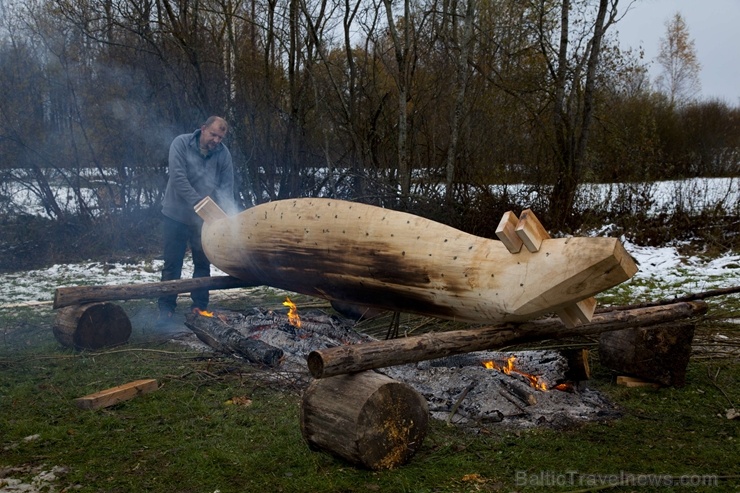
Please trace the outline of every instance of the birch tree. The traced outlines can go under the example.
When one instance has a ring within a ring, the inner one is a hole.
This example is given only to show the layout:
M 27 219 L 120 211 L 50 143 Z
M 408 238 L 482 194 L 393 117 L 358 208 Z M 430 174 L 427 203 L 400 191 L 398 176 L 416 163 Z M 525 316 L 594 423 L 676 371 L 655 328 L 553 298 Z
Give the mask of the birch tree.
M 672 19 L 666 22 L 666 37 L 661 38 L 660 49 L 657 60 L 662 69 L 662 73 L 657 78 L 657 86 L 669 99 L 671 105 L 681 106 L 694 99 L 701 89 L 699 74 L 701 69 L 694 43 L 690 37 L 688 28 L 685 21 L 680 13 L 676 12 Z

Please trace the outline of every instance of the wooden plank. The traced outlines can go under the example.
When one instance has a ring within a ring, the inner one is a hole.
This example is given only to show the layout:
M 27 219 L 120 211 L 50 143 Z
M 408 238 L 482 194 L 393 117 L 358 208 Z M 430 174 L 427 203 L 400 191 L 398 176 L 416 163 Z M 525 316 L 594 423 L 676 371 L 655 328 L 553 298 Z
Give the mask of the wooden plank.
M 512 211 L 508 211 L 503 216 L 496 230 L 496 234 L 499 239 L 512 254 L 518 253 L 521 249 L 523 242 L 519 236 L 517 235 L 515 230 L 518 222 L 518 219 Z
M 544 240 L 550 238 L 550 236 L 536 216 L 530 209 L 526 209 L 519 215 L 519 220 L 515 228 L 515 232 L 529 251 L 533 253 L 539 251 Z
M 151 392 L 158 389 L 158 384 L 156 379 L 142 379 L 85 396 L 74 400 L 75 404 L 82 409 L 98 409 L 112 406 L 121 402 L 132 399 L 137 396 Z
M 206 197 L 196 204 L 194 208 L 195 212 L 203 219 L 209 221 L 213 221 L 223 219 L 228 217 L 224 211 L 212 200 L 208 197 Z
M 566 326 L 573 327 L 585 323 L 589 323 L 593 316 L 597 304 L 596 299 L 592 297 L 567 306 L 566 306 L 556 312 Z

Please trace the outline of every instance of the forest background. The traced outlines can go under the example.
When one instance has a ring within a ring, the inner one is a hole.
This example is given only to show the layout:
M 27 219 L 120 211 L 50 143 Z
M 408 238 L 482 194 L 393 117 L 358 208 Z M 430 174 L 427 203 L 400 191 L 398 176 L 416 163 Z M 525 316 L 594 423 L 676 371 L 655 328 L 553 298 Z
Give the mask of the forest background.
M 653 194 L 655 181 L 740 176 L 740 108 L 722 100 L 697 100 L 699 66 L 688 27 L 679 14 L 658 29 L 665 30 L 658 61 L 663 75 L 651 82 L 641 52 L 620 50 L 615 30 L 635 1 L 622 0 L 33 0 L 4 0 L 0 5 L 0 107 L 3 123 L 0 132 L 0 270 L 31 268 L 48 262 L 159 249 L 159 206 L 166 182 L 168 146 L 175 135 L 193 131 L 211 114 L 223 115 L 231 124 L 227 142 L 235 160 L 238 201 L 243 208 L 267 201 L 302 196 L 337 197 L 415 213 L 490 238 L 503 211 L 532 208 L 551 233 L 567 234 L 611 224 L 610 234 L 628 234 L 645 245 L 686 238 L 720 251 L 738 247 L 740 206 L 734 193 L 697 212 L 690 207 L 697 190 L 677 188 L 676 202 L 656 213 Z M 33 196 L 44 213 L 27 214 L 18 198 Z M 609 193 L 589 194 L 586 184 L 609 184 Z

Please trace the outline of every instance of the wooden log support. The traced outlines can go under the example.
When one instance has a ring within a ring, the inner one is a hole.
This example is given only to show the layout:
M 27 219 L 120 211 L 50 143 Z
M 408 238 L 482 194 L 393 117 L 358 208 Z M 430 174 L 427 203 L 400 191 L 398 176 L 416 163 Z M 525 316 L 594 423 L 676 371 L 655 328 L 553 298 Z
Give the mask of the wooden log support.
M 53 305 L 54 309 L 86 303 L 116 300 L 123 300 L 145 298 L 157 298 L 164 295 L 190 292 L 195 289 L 203 289 L 216 290 L 256 286 L 231 276 L 213 276 L 199 278 L 174 280 L 161 282 L 121 285 L 79 286 L 60 287 L 55 290 Z
M 683 323 L 672 326 L 632 328 L 601 334 L 599 341 L 599 360 L 602 365 L 617 372 L 666 386 L 681 387 L 685 385 L 685 376 L 691 352 L 691 348 L 695 327 L 694 323 Z
M 158 382 L 154 379 L 142 379 L 85 396 L 74 400 L 75 405 L 82 409 L 96 409 L 109 407 L 124 401 L 132 399 L 137 396 L 152 392 L 158 388 Z
M 70 306 L 59 310 L 56 314 L 52 329 L 55 337 L 59 343 L 66 347 L 83 350 L 93 350 L 127 343 L 132 330 L 131 321 L 121 306 L 110 302 L 102 302 Z
M 302 435 L 311 448 L 326 451 L 355 465 L 374 470 L 391 469 L 404 464 L 420 449 L 428 429 L 429 412 L 426 400 L 410 386 L 375 372 L 362 372 L 313 381 L 303 394 L 300 413 L 300 424 Z
M 706 303 L 698 301 L 627 310 L 616 310 L 595 315 L 589 324 L 576 327 L 568 327 L 556 319 L 537 320 L 516 325 L 510 324 L 502 326 L 425 334 L 420 336 L 370 342 L 361 344 L 335 347 L 313 351 L 307 356 L 309 370 L 313 377 L 319 378 L 434 359 L 468 352 L 497 349 L 514 344 L 577 336 L 593 335 L 633 327 L 653 326 L 700 315 L 708 310 Z

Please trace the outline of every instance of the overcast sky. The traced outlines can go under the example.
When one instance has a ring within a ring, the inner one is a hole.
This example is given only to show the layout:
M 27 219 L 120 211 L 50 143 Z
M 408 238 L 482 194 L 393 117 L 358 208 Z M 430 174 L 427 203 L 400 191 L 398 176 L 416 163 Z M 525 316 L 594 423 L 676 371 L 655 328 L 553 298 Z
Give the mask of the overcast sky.
M 623 19 L 615 26 L 619 34 L 620 44 L 624 47 L 644 47 L 646 61 L 651 62 L 650 74 L 653 81 L 660 70 L 655 61 L 660 45 L 660 39 L 665 37 L 666 31 L 665 23 L 673 17 L 676 12 L 680 12 L 686 23 L 690 38 L 694 40 L 695 48 L 702 67 L 700 74 L 702 98 L 719 98 L 731 105 L 740 105 L 740 0 L 637 0 Z M 626 5 L 629 0 L 620 0 L 620 5 Z

